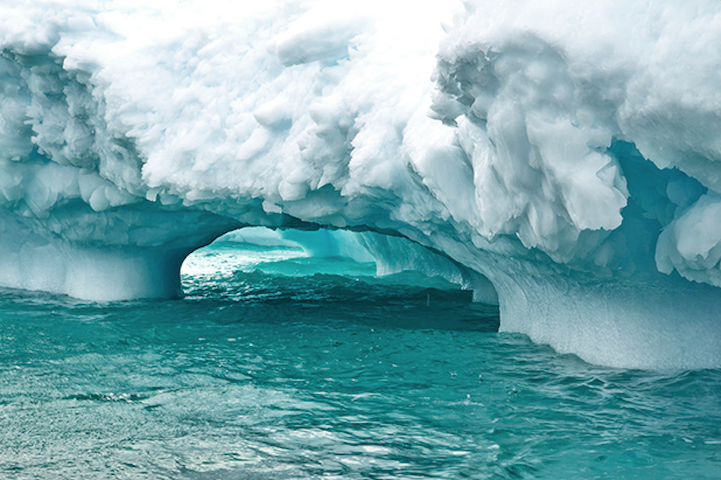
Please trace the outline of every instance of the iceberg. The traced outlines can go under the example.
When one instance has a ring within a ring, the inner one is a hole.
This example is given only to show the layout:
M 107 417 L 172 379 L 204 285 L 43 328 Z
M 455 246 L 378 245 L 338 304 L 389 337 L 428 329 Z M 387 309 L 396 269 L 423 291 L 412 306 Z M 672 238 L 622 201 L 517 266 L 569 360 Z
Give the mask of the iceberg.
M 502 332 L 518 332 L 594 363 L 637 368 L 721 368 L 721 95 L 718 71 L 721 59 L 721 9 L 716 2 L 616 1 L 586 3 L 471 0 L 419 5 L 408 0 L 268 2 L 258 5 L 230 0 L 66 2 L 5 0 L 0 9 L 0 284 L 102 301 L 180 295 L 179 270 L 185 256 L 223 234 L 244 227 L 365 232 L 362 252 L 340 233 L 335 240 L 389 268 L 406 265 L 443 275 L 474 289 L 476 299 L 500 304 Z

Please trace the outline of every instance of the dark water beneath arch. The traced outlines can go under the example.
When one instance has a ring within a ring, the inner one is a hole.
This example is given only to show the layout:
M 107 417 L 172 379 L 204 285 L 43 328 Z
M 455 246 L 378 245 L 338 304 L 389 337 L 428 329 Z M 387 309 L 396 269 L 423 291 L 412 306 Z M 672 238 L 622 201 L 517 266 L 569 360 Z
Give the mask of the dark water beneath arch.
M 183 274 L 187 297 L 181 300 L 88 304 L 61 297 L 12 291 L 0 292 L 0 479 L 294 479 L 298 478 L 381 479 L 471 478 L 476 479 L 721 479 L 721 370 L 649 372 L 596 367 L 529 342 L 524 336 L 497 333 L 498 320 L 495 308 L 471 303 L 469 294 L 438 281 L 407 274 L 388 279 L 374 279 L 372 266 L 339 259 L 307 259 L 294 249 L 212 246 L 190 259 Z

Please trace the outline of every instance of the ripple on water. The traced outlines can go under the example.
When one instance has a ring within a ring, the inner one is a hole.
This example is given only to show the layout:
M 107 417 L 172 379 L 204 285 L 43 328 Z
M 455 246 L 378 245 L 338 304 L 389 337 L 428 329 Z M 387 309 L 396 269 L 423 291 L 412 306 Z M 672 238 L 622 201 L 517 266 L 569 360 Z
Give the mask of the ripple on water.
M 52 296 L 11 292 L 0 292 L 0 476 L 15 479 L 77 479 L 122 478 L 143 479 L 412 478 L 537 479 L 594 478 L 713 479 L 721 472 L 721 371 L 650 372 L 602 368 L 530 343 L 523 335 L 497 334 L 498 318 L 495 308 L 471 304 L 468 293 L 416 280 L 400 284 L 361 276 L 283 275 L 283 265 L 236 267 L 184 277 L 188 299 L 90 304 Z

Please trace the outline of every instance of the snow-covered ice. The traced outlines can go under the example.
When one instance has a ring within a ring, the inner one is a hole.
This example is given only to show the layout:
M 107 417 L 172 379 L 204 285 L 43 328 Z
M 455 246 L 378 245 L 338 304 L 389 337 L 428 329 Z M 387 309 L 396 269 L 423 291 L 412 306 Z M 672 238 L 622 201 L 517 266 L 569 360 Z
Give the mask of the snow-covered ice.
M 643 367 L 721 367 L 721 98 L 721 8 L 716 1 L 553 2 L 471 0 L 420 4 L 408 0 L 239 2 L 230 0 L 157 1 L 5 0 L 0 11 L 0 284 L 100 300 L 177 295 L 179 268 L 185 255 L 224 233 L 245 226 L 305 229 L 345 229 L 404 237 L 419 245 L 411 248 L 373 234 L 339 235 L 340 243 L 366 242 L 364 251 L 390 270 L 409 260 L 476 290 L 478 299 L 500 302 L 502 330 L 527 333 L 535 340 L 600 364 Z

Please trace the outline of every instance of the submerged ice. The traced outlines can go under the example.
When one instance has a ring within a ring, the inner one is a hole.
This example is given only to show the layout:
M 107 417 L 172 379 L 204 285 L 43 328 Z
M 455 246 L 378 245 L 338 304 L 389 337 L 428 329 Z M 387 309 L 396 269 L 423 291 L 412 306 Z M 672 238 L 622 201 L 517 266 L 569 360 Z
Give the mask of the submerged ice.
M 638 367 L 721 367 L 721 227 L 721 93 L 719 88 L 721 8 L 713 1 L 567 4 L 473 0 L 425 6 L 402 0 L 347 5 L 329 1 L 241 4 L 227 0 L 143 3 L 133 0 L 93 3 L 9 0 L 0 5 L 0 283 L 7 286 L 50 291 L 99 300 L 178 295 L 180 265 L 187 254 L 228 231 L 249 226 L 309 230 L 326 229 L 365 232 L 333 239 L 348 250 L 363 237 L 361 255 L 370 255 L 381 270 L 413 267 L 450 278 L 475 290 L 477 299 L 501 304 L 501 330 L 527 333 L 535 340 L 600 364 Z

